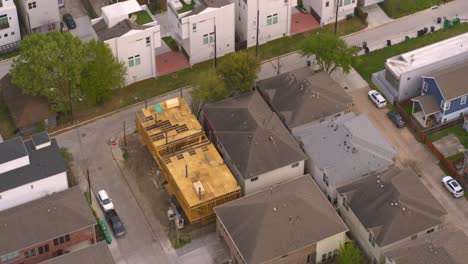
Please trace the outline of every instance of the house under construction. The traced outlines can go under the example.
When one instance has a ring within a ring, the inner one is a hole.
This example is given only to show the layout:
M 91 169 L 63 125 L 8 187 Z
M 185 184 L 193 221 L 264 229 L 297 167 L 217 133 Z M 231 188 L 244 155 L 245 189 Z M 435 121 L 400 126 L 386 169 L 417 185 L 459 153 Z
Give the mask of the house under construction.
M 136 113 L 136 126 L 143 141 L 147 146 L 165 178 L 168 183 L 169 191 L 174 194 L 190 222 L 203 221 L 208 220 L 214 217 L 213 208 L 240 197 L 240 188 L 232 174 L 215 148 L 206 137 L 198 121 L 182 98 L 174 98 L 162 103 L 151 105 L 141 110 Z

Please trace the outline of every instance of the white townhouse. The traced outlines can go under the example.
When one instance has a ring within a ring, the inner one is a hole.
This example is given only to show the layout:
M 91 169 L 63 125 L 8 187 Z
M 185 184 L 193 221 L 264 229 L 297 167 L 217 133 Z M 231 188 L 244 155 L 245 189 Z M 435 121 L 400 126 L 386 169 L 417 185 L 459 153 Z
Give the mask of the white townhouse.
M 246 42 L 247 47 L 255 46 L 257 42 L 257 16 L 258 18 L 258 40 L 259 44 L 263 44 L 269 41 L 286 36 L 290 36 L 292 10 L 297 4 L 297 0 L 259 0 L 255 1 L 241 0 L 229 0 L 236 5 L 236 17 L 235 21 L 236 25 L 236 37 L 238 38 L 238 42 Z
M 121 2 L 111 5 L 102 8 L 102 17 L 92 20 L 93 27 L 99 39 L 105 43 L 108 44 L 114 55 L 127 66 L 127 74 L 125 82 L 127 85 L 137 81 L 156 77 L 156 70 L 155 49 L 161 46 L 160 26 L 155 21 L 142 25 L 136 23 L 136 18 L 139 12 L 147 12 L 134 0 Z
M 55 139 L 50 139 L 46 131 L 33 135 L 31 139 L 23 142 L 20 136 L 0 143 L 0 211 L 20 205 L 43 197 L 50 194 L 68 189 L 67 172 L 66 164 L 60 153 L 60 149 Z
M 35 32 L 48 32 L 52 30 L 56 30 L 60 29 L 60 20 L 59 7 L 60 1 L 54 0 L 18 0 L 17 3 L 19 3 L 19 14 L 22 20 L 28 34 L 31 34 Z
M 168 11 L 169 20 L 175 30 L 172 34 L 172 36 L 188 57 L 191 65 L 217 57 L 220 57 L 235 51 L 235 22 L 234 24 L 235 9 L 234 4 L 226 0 L 170 0 L 168 3 Z
M 303 4 L 305 9 L 313 15 L 322 26 L 327 24 L 334 23 L 336 19 L 336 13 L 338 7 L 338 20 L 343 20 L 349 15 L 354 14 L 354 9 L 356 8 L 358 0 L 303 0 Z
M 0 0 L 0 49 L 5 46 L 19 41 L 21 40 L 17 10 L 16 6 L 13 0 Z

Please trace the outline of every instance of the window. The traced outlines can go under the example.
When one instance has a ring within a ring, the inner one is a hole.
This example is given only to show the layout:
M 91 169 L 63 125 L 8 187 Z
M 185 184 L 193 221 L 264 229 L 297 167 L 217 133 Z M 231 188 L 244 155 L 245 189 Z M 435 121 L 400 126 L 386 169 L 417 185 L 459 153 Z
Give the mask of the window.
M 348 211 L 349 209 L 346 197 L 343 197 L 342 203 L 344 208 Z
M 192 26 L 192 31 L 195 32 L 197 31 L 197 27 L 196 23 L 193 23 Z
M 0 29 L 4 29 L 9 27 L 8 19 L 7 15 L 3 15 L 1 16 L 0 17 Z
M 426 234 L 430 234 L 430 233 L 434 232 L 434 228 L 428 230 L 427 229 Z
M 64 238 L 63 236 L 59 238 L 60 244 L 61 244 L 65 243 Z
M 60 243 L 59 242 L 57 238 L 53 240 L 54 244 L 54 246 L 56 246 Z
M 337 256 L 338 254 L 338 249 L 334 249 L 336 250 L 333 250 L 333 256 Z
M 428 85 L 425 81 L 423 84 L 423 91 L 426 92 L 427 92 Z
M 328 254 L 327 258 L 330 259 L 332 258 L 332 252 L 330 252 L 332 251 L 328 252 L 327 256 Z
M 135 65 L 140 65 L 141 61 L 140 59 L 140 55 L 136 55 L 135 58 Z
M 31 257 L 32 257 L 36 256 L 36 252 L 34 248 L 30 250 Z
M 40 255 L 44 253 L 44 249 L 42 246 L 38 248 L 38 251 Z
M 279 23 L 278 22 L 278 14 L 274 14 L 272 19 L 272 23 L 275 24 Z
M 59 237 L 59 238 L 54 239 L 54 245 L 56 246 L 60 244 L 62 244 L 66 242 L 69 242 L 70 240 L 70 236 L 68 233 L 67 235 Z M 48 252 L 49 248 L 48 245 L 45 245 L 45 252 Z
M 25 251 L 24 253 L 24 257 L 27 259 L 31 257 L 30 256 L 29 251 Z
M 28 9 L 32 9 L 37 7 L 35 0 L 34 2 L 32 2 L 28 3 Z
M 272 23 L 272 16 L 270 15 L 271 16 L 267 16 L 267 25 L 271 25 Z
M 44 246 L 44 250 L 45 252 L 49 252 L 49 245 L 47 244 L 45 245 Z
M 4 264 L 6 264 L 14 262 L 19 259 L 19 254 L 18 252 L 15 252 L 11 253 L 1 256 L 1 262 Z
M 449 101 L 447 102 L 445 102 L 444 109 L 445 110 L 449 110 L 450 108 L 450 106 L 451 102 Z
M 250 181 L 253 182 L 258 180 L 258 176 L 251 178 Z
M 325 6 L 328 7 L 329 7 L 329 1 L 327 1 Z
M 151 41 L 150 37 L 146 37 L 146 45 L 149 46 L 151 42 Z
M 322 262 L 326 261 L 327 255 L 328 254 L 322 254 Z
M 298 167 L 299 165 L 299 163 L 294 163 L 293 165 L 292 163 L 292 168 Z
M 15 35 L 15 32 L 11 32 L 11 35 Z
M 128 60 L 128 65 L 129 67 L 133 67 L 134 65 L 134 57 L 129 57 Z
M 307 264 L 314 263 L 315 263 L 315 259 L 313 259 L 313 254 L 309 254 L 307 257 Z
M 463 96 L 461 99 L 460 105 L 461 104 L 462 105 L 466 104 L 466 102 L 467 96 Z
M 203 45 L 207 45 L 209 42 L 208 34 L 204 34 L 206 35 L 203 35 Z
M 214 43 L 215 41 L 215 36 L 214 32 L 213 32 L 209 34 L 209 37 L 210 43 Z
M 70 235 L 68 234 L 66 235 L 65 236 L 65 241 L 68 242 L 70 241 Z
M 328 177 L 325 172 L 323 175 L 323 179 L 322 177 L 323 182 L 327 185 L 328 188 L 329 185 L 328 181 Z

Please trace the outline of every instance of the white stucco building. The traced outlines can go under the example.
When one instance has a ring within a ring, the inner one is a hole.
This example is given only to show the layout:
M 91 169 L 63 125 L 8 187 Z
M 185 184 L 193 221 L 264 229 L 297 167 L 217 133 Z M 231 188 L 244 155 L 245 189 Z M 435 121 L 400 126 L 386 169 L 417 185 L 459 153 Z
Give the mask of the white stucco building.
M 354 10 L 357 5 L 358 0 L 303 0 L 303 4 L 305 9 L 313 15 L 322 26 L 327 24 L 334 23 L 336 19 L 337 5 L 338 3 L 338 20 L 343 20 L 349 15 L 354 14 Z
M 143 25 L 139 25 L 135 22 L 136 17 L 131 15 L 140 12 L 147 12 L 134 0 L 130 0 L 125 2 L 121 2 L 111 5 L 102 8 L 102 16 L 92 21 L 93 27 L 99 39 L 109 45 L 113 53 L 121 62 L 125 63 L 127 70 L 126 83 L 127 85 L 137 81 L 156 77 L 156 68 L 155 49 L 161 46 L 160 26 L 154 21 Z
M 292 10 L 297 4 L 297 0 L 260 0 L 256 1 L 240 0 L 230 0 L 230 2 L 235 4 L 235 9 L 236 36 L 238 42 L 246 42 L 247 47 L 255 46 L 257 42 L 257 16 L 258 18 L 258 40 L 259 44 L 263 44 L 269 41 L 286 36 L 290 36 L 291 24 L 291 18 Z
M 67 173 L 66 165 L 61 155 L 59 147 L 55 139 L 50 139 L 46 131 L 32 136 L 32 140 L 24 141 L 19 137 L 15 138 L 0 143 L 0 211 L 26 203 L 43 197 L 50 194 L 68 189 Z
M 19 23 L 17 9 L 15 4 L 13 0 L 0 0 L 0 48 L 6 45 L 17 42 L 21 40 L 21 36 L 19 27 Z
M 189 0 L 185 0 L 187 4 L 182 0 L 170 0 L 168 3 L 168 13 L 169 21 L 176 32 L 171 32 L 173 38 L 176 40 L 183 51 L 188 56 L 190 64 L 193 64 L 223 56 L 227 54 L 235 51 L 235 22 L 234 24 L 235 9 L 234 4 L 226 0 L 191 0 L 192 4 L 188 4 Z
M 259 93 L 255 91 L 212 104 L 206 106 L 203 110 L 204 126 L 208 136 L 220 153 L 241 187 L 244 195 L 250 194 L 302 175 L 304 174 L 304 163 L 307 158 L 280 119 L 268 106 Z
M 359 0 L 359 2 L 363 7 L 367 7 L 372 5 L 384 2 L 384 0 Z
M 28 34 L 36 32 L 48 32 L 52 30 L 59 30 L 60 28 L 59 1 L 55 0 L 18 0 L 19 6 L 19 14 L 22 20 Z

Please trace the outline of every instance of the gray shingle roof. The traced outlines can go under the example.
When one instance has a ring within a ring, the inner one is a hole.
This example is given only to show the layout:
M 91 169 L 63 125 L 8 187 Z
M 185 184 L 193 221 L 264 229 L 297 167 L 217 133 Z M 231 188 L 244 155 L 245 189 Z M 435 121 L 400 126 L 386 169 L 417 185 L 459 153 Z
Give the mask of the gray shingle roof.
M 406 238 L 442 223 L 447 212 L 429 191 L 421 182 L 416 174 L 410 169 L 401 169 L 397 167 L 393 167 L 383 172 L 377 173 L 355 181 L 337 189 L 339 193 L 345 196 L 352 211 L 367 230 L 371 230 L 376 240 L 377 245 L 382 247 Z
M 452 100 L 461 96 L 468 95 L 468 86 L 466 85 L 468 82 L 468 62 L 464 62 L 466 63 L 457 64 L 439 71 L 435 71 L 426 75 L 435 79 L 442 93 L 445 100 Z
M 58 257 L 53 258 L 47 261 L 43 262 L 43 264 L 116 264 L 107 245 L 103 240 L 102 242 L 97 243 L 80 250 L 74 251 Z
M 276 114 L 272 111 L 261 97 L 259 93 L 255 91 L 206 106 L 203 111 L 205 117 L 214 129 L 214 134 L 231 158 L 234 164 L 242 175 L 246 179 L 307 159 L 302 151 Z
M 417 240 L 411 240 L 386 253 L 385 256 L 399 264 L 463 264 L 467 262 L 468 256 L 468 237 L 460 230 L 449 227 L 451 228 L 441 230 L 416 239 Z
M 350 109 L 352 102 L 352 97 L 337 83 L 325 72 L 322 72 L 314 74 L 308 67 L 289 73 L 282 74 L 259 82 L 258 86 L 263 93 L 267 95 L 272 106 L 285 122 L 290 129 L 299 126 L 325 118 Z
M 21 138 L 22 137 L 17 137 L 0 143 L 0 164 L 8 162 L 28 155 L 28 153 Z M 1 184 L 1 179 L 0 181 L 0 186 Z
M 96 220 L 94 217 L 90 208 L 78 186 L 58 193 L 53 194 L 37 200 L 0 212 L 0 232 L 2 239 L 0 239 L 0 256 L 6 254 L 40 243 L 47 241 L 96 224 Z
M 50 139 L 48 133 L 44 131 L 45 132 L 42 132 L 32 135 L 31 139 L 34 145 L 34 146 L 38 146 L 45 143 L 50 142 Z
M 149 26 L 142 26 L 132 22 L 128 19 L 126 19 L 116 24 L 112 28 L 108 28 L 106 22 L 102 20 L 92 26 L 101 41 L 103 41 L 119 37 L 127 33 L 132 30 L 143 30 L 149 28 Z
M 247 263 L 263 263 L 316 243 L 324 239 L 348 230 L 346 226 L 329 203 L 310 176 L 305 175 L 225 204 L 215 208 L 215 213 L 222 223 L 246 262 Z
M 356 116 L 351 112 L 340 117 L 334 121 L 327 121 L 295 131 L 295 135 L 301 143 L 305 152 L 314 165 L 326 173 L 330 184 L 334 186 L 339 186 L 364 175 L 383 170 L 393 164 L 393 158 L 397 153 L 386 141 L 365 115 Z
M 25 141 L 24 146 L 29 154 L 30 164 L 4 173 L 0 174 L 0 192 L 12 189 L 23 185 L 49 177 L 66 171 L 66 164 L 60 152 L 60 149 L 57 143 L 56 139 L 51 139 L 51 146 L 36 150 L 33 144 L 32 140 Z M 15 138 L 15 149 L 20 149 L 23 144 L 20 138 Z M 0 153 L 2 153 L 1 149 L 3 144 L 7 142 L 0 143 Z M 25 153 L 21 153 L 22 156 Z

